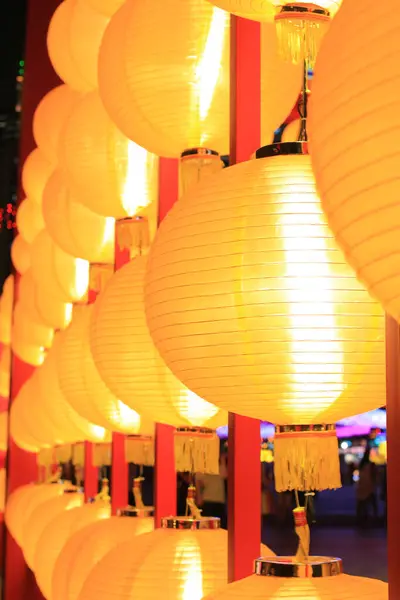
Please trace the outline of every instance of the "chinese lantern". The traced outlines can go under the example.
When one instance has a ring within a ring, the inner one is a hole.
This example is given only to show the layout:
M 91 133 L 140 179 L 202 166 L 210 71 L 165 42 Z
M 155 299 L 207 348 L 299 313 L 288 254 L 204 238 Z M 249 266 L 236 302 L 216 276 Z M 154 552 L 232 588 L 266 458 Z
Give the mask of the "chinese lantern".
M 39 439 L 35 437 L 32 431 L 32 426 L 29 426 L 28 418 L 32 411 L 26 411 L 29 402 L 31 410 L 33 404 L 31 395 L 32 389 L 32 384 L 30 380 L 24 384 L 11 405 L 10 410 L 10 435 L 18 447 L 28 452 L 35 453 L 39 451 L 41 445 Z M 47 435 L 42 430 L 41 435 Z
M 228 585 L 206 596 L 203 600 L 244 600 L 250 598 L 254 600 L 283 600 L 289 598 L 293 600 L 303 600 L 307 599 L 320 600 L 354 600 L 365 599 L 388 600 L 388 584 L 374 579 L 350 576 L 343 573 L 340 559 L 333 559 L 322 557 L 311 557 L 308 564 L 293 563 L 293 557 L 280 557 L 273 559 L 267 559 L 261 558 L 256 561 L 256 574 Z
M 22 186 L 26 195 L 38 205 L 41 206 L 42 203 L 43 193 L 46 183 L 52 172 L 54 166 L 45 157 L 39 148 L 35 148 L 29 155 L 25 161 L 22 170 Z
M 145 256 L 139 256 L 116 272 L 108 282 L 94 306 L 91 324 L 91 346 L 94 360 L 100 374 L 111 391 L 126 404 L 142 414 L 182 429 L 175 437 L 175 454 L 177 471 L 191 471 L 195 460 L 195 471 L 204 472 L 204 464 L 213 465 L 211 472 L 218 472 L 219 441 L 216 435 L 209 431 L 227 423 L 227 414 L 191 392 L 172 374 L 159 355 L 150 337 L 146 323 L 144 308 L 143 286 L 147 260 Z
M 97 501 L 65 511 L 60 515 L 56 515 L 47 525 L 43 531 L 38 541 L 34 557 L 33 568 L 38 585 L 42 593 L 47 600 L 53 599 L 52 592 L 52 581 L 54 569 L 61 552 L 64 546 L 72 535 L 78 531 L 84 529 L 90 524 L 98 521 L 102 519 L 109 519 L 111 513 L 110 504 L 102 501 Z
M 0 398 L 8 399 L 10 391 L 10 383 L 11 361 L 11 351 L 10 346 L 5 346 L 3 345 L 0 351 L 1 352 L 0 357 Z M 1 320 L 0 322 L 0 328 L 1 326 Z
M 75 258 L 62 250 L 59 246 L 55 244 L 46 229 L 39 233 L 31 247 L 31 253 L 32 275 L 35 283 L 49 294 L 65 302 L 75 302 L 80 300 L 85 297 L 88 289 L 89 277 L 89 263 L 79 258 Z
M 64 0 L 57 8 L 50 22 L 47 39 L 48 52 L 53 67 L 61 79 L 74 90 L 81 92 L 87 92 L 97 88 L 97 61 L 100 44 L 109 19 L 92 9 L 85 0 Z
M 45 95 L 37 107 L 33 119 L 33 131 L 36 144 L 47 160 L 51 163 L 58 163 L 58 148 L 61 131 L 63 126 L 79 97 L 79 94 L 66 85 L 61 85 L 56 87 Z
M 298 6 L 310 4 L 305 0 L 296 0 L 296 2 L 290 2 L 286 0 L 211 0 L 213 4 L 220 8 L 238 16 L 257 21 L 265 22 L 269 22 L 273 21 L 276 14 L 280 7 L 287 5 L 294 5 Z M 317 0 L 315 5 L 330 12 L 333 17 L 339 9 L 342 0 Z
M 73 321 L 63 335 L 63 342 L 59 347 L 57 358 L 57 365 L 61 390 L 67 400 L 77 413 L 91 422 L 112 430 L 127 434 L 140 434 L 150 436 L 154 436 L 154 421 L 147 419 L 142 419 L 140 415 L 124 404 L 109 390 L 101 378 L 93 359 L 89 344 L 90 322 L 93 306 L 79 306 L 75 308 Z
M 5 468 L 1 468 L 3 469 L 0 469 L 0 513 L 4 513 L 5 508 L 6 494 L 6 492 L 7 472 Z
M 0 299 L 0 342 L 5 345 L 10 345 L 11 341 L 12 316 L 14 301 L 14 275 L 9 275 L 5 281 Z
M 55 171 L 49 180 L 45 189 L 43 199 L 43 214 L 48 233 L 59 247 L 65 252 L 75 257 L 86 260 L 92 263 L 104 263 L 113 264 L 115 251 L 114 252 L 115 219 L 103 217 L 93 212 L 79 202 L 64 181 L 60 171 Z
M 22 361 L 30 365 L 37 367 L 43 364 L 46 357 L 46 352 L 44 348 L 39 346 L 27 343 L 21 338 L 17 331 L 13 331 L 12 335 L 11 346 L 13 353 Z
M 399 96 L 397 80 L 398 66 L 398 49 L 394 43 L 400 26 L 399 16 L 391 12 L 398 6 L 393 1 L 360 7 L 357 3 L 345 2 L 337 16 L 321 49 L 317 64 L 310 110 L 309 126 L 313 169 L 324 212 L 337 241 L 358 278 L 381 303 L 386 311 L 396 319 L 400 320 L 400 303 L 396 291 L 399 279 L 398 259 L 400 218 L 397 209 L 398 185 L 396 136 L 392 133 L 397 124 Z M 374 39 L 377 34 L 380 40 L 378 45 Z M 351 29 L 351 40 L 347 37 Z
M 54 330 L 39 322 L 34 322 L 26 312 L 23 305 L 20 301 L 17 301 L 14 312 L 14 330 L 18 338 L 30 344 L 46 348 L 50 348 L 52 344 L 54 336 Z
M 86 0 L 89 5 L 95 10 L 106 16 L 110 17 L 120 8 L 124 1 L 125 0 Z
M 44 227 L 44 222 L 41 209 L 36 202 L 28 198 L 25 198 L 18 207 L 16 215 L 16 223 L 18 231 L 25 241 L 29 244 L 33 242 L 37 235 Z
M 119 218 L 146 213 L 151 205 L 157 205 L 158 191 L 158 158 L 125 137 L 116 126 L 108 115 L 98 94 L 94 92 L 83 97 L 70 116 L 62 135 L 60 148 L 61 164 L 66 178 L 76 194 L 76 198 L 91 210 L 102 215 Z
M 0 415 L 0 452 L 6 452 L 8 448 L 8 412 L 1 412 Z
M 11 259 L 14 266 L 17 272 L 22 275 L 30 268 L 30 246 L 24 239 L 21 235 L 17 235 L 14 239 L 11 246 Z
M 200 599 L 205 595 L 212 592 L 227 583 L 227 571 L 228 535 L 226 531 L 219 529 L 219 520 L 210 518 L 197 519 L 173 517 L 163 520 L 162 529 L 141 536 L 135 552 L 130 541 L 124 542 L 112 550 L 94 567 L 83 586 L 78 600 L 108 600 L 111 593 L 118 599 L 131 598 L 138 600 L 147 600 L 151 597 L 165 597 L 177 600 Z M 161 556 L 163 561 L 157 561 L 157 577 L 154 576 L 154 559 Z M 264 545 L 264 555 L 273 554 Z M 111 579 L 109 573 L 114 575 Z
M 40 538 L 49 523 L 58 516 L 61 516 L 64 512 L 83 505 L 84 499 L 84 495 L 77 489 L 72 487 L 69 489 L 65 489 L 63 493 L 58 497 L 50 499 L 38 505 L 31 513 L 30 521 L 25 521 L 23 532 L 21 545 L 27 565 L 33 570 L 34 568 L 34 560 Z
M 337 445 L 333 424 L 341 418 L 385 404 L 385 320 L 383 312 L 356 279 L 336 244 L 324 218 L 316 192 L 309 156 L 302 154 L 268 156 L 276 147 L 267 147 L 260 150 L 266 157 L 233 166 L 210 179 L 176 204 L 161 225 L 150 251 L 145 289 L 146 316 L 151 335 L 164 360 L 178 378 L 194 392 L 220 408 L 251 417 L 270 421 L 279 426 L 275 440 L 275 475 L 277 489 L 321 489 L 340 485 Z M 281 145 L 283 152 L 293 150 L 293 145 Z M 303 151 L 302 143 L 295 143 L 296 150 Z M 131 281 L 130 292 L 132 297 L 134 286 Z
M 77 600 L 84 584 L 91 571 L 110 551 L 128 541 L 132 542 L 138 536 L 153 531 L 154 527 L 154 519 L 150 517 L 134 517 L 135 513 L 126 513 L 126 516 L 114 516 L 108 519 L 98 521 L 82 529 L 71 536 L 63 548 L 55 565 L 52 583 L 53 598 L 59 600 Z M 134 542 L 134 547 L 139 545 Z

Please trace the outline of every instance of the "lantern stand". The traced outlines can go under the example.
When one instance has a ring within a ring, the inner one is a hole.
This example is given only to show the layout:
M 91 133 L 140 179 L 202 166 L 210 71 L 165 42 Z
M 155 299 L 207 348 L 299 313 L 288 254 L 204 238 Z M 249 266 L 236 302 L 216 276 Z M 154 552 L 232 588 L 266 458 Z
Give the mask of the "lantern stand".
M 228 449 L 228 581 L 233 582 L 252 574 L 254 561 L 258 557 L 260 549 L 261 525 L 261 477 L 260 454 L 260 421 L 230 413 L 229 418 Z M 230 164 L 246 161 L 260 145 L 261 119 L 261 29 L 259 23 L 231 15 L 231 90 L 230 109 L 231 113 L 230 134 Z
M 154 485 L 155 523 L 155 527 L 161 527 L 161 521 L 163 517 L 176 514 L 177 508 L 177 484 L 174 453 L 174 427 L 157 423 L 155 434 L 155 462 Z M 178 198 L 179 192 L 179 162 L 175 159 L 160 158 L 159 173 L 159 223 L 163 220 Z

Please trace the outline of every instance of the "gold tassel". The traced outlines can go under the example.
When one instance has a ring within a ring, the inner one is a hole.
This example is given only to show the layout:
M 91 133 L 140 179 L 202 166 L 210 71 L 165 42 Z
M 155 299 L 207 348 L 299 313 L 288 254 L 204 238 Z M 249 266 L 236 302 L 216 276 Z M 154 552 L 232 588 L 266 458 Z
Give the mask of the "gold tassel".
M 219 171 L 223 169 L 223 164 L 218 153 L 212 151 L 204 148 L 195 148 L 185 151 L 181 156 L 180 169 L 181 189 L 183 194 L 186 194 L 189 190 L 200 182 L 205 180 Z
M 129 250 L 134 256 L 137 252 L 142 253 L 150 247 L 150 232 L 147 219 L 142 217 L 131 217 L 122 219 L 116 221 L 116 243 L 120 251 Z
M 197 428 L 177 428 L 175 435 L 175 439 L 174 446 L 176 471 L 181 472 L 219 474 L 219 466 L 220 444 L 217 434 L 212 430 Z
M 295 529 L 296 533 L 299 538 L 299 543 L 298 547 L 297 552 L 294 558 L 294 562 L 299 563 L 306 563 L 309 557 L 310 541 L 310 531 L 307 519 L 306 508 L 298 506 L 293 512 L 295 524 Z
M 127 436 L 125 442 L 125 448 L 126 462 L 144 466 L 154 466 L 155 462 L 154 438 L 147 436 L 134 435 L 136 436 Z
M 316 491 L 327 489 L 337 489 L 341 487 L 340 468 L 338 446 L 335 427 L 331 425 L 323 426 L 315 425 L 313 426 L 277 426 L 274 443 L 274 461 L 275 483 L 276 491 L 281 492 L 289 490 Z
M 72 447 L 70 444 L 55 447 L 55 456 L 56 462 L 61 464 L 69 462 L 72 458 Z
M 98 443 L 93 445 L 93 467 L 111 466 L 112 460 L 112 447 L 110 443 Z

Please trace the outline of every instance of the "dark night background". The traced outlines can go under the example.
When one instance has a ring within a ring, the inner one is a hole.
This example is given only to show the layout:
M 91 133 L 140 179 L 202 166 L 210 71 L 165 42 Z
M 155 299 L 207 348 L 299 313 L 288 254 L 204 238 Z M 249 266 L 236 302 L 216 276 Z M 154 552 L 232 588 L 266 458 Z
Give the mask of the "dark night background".
M 3 16 L 0 22 L 0 54 L 1 58 L 0 67 L 0 217 L 0 289 L 10 270 L 9 248 L 14 230 L 7 228 L 7 220 L 11 224 L 12 214 L 7 213 L 7 206 L 11 203 L 15 205 L 16 199 L 18 159 L 18 136 L 19 114 L 15 109 L 18 102 L 17 77 L 19 73 L 19 62 L 24 59 L 24 45 L 26 0 L 6 0 L 3 4 Z

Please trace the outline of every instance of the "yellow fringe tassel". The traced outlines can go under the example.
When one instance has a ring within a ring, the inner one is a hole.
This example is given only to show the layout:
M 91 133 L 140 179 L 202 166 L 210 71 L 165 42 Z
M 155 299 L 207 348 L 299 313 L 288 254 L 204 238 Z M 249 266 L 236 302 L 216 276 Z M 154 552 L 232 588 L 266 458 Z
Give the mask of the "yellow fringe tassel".
M 112 447 L 110 443 L 99 443 L 93 445 L 93 466 L 96 467 L 111 466 L 112 460 Z
M 125 443 L 126 462 L 138 465 L 147 466 L 154 466 L 155 461 L 154 438 L 142 436 L 127 436 Z
M 330 20 L 313 20 L 294 18 L 285 18 L 276 20 L 276 27 L 279 49 L 281 55 L 284 60 L 296 64 L 306 61 L 308 68 L 314 68 L 318 52 L 324 37 L 330 25 Z
M 220 444 L 218 436 L 215 432 L 211 432 L 203 433 L 199 431 L 181 431 L 177 430 L 175 434 L 175 463 L 177 472 L 207 473 L 210 474 L 219 474 L 219 466 Z
M 300 436 L 289 433 L 276 435 L 274 442 L 274 459 L 275 487 L 278 492 L 290 490 L 309 491 L 317 491 L 327 489 L 336 489 L 341 487 L 340 468 L 339 461 L 338 444 L 336 435 L 314 435 L 310 432 Z

